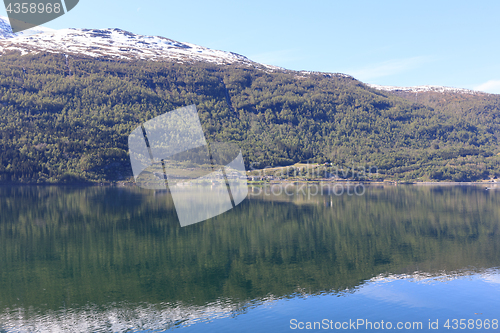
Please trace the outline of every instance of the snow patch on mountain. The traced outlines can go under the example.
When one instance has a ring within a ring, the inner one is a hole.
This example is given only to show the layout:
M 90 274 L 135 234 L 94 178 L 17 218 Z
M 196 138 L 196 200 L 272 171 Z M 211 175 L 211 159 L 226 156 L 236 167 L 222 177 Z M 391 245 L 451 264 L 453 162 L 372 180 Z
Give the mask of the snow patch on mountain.
M 22 36 L 28 36 L 46 32 L 51 32 L 56 30 L 39 26 L 29 29 L 17 33 L 13 33 L 12 29 L 11 28 L 10 23 L 8 18 L 3 16 L 0 16 L 0 40 L 1 40 Z
M 372 84 L 365 84 L 368 86 L 375 89 L 384 91 L 395 92 L 410 92 L 414 93 L 425 92 L 451 93 L 459 93 L 477 95 L 485 94 L 485 93 L 478 91 L 468 89 L 448 87 L 442 86 L 430 85 L 426 85 L 409 87 L 387 86 Z
M 5 17 L 0 16 L 0 39 L 10 38 L 14 35 L 12 31 L 11 27 L 8 21 Z
M 310 75 L 322 75 L 326 77 L 338 77 L 355 79 L 351 76 L 343 73 L 333 73 L 314 71 L 309 71 L 301 70 L 303 71 L 298 71 L 297 74 L 298 77 L 305 78 Z

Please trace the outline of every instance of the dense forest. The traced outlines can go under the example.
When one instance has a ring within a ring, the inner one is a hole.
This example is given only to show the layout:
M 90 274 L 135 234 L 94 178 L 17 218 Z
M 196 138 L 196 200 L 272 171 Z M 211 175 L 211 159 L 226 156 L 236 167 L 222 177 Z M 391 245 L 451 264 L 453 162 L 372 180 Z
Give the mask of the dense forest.
M 245 163 L 248 169 L 290 165 L 299 162 L 329 162 L 337 168 L 363 165 L 377 167 L 379 179 L 472 181 L 500 177 L 500 148 L 498 142 L 500 131 L 500 96 L 484 94 L 474 95 L 405 96 L 375 90 L 349 76 L 324 73 L 307 73 L 283 70 L 265 70 L 233 65 L 220 66 L 200 62 L 188 64 L 146 61 L 120 61 L 42 53 L 20 56 L 18 52 L 0 56 L 0 183 L 109 182 L 133 179 L 128 154 L 127 139 L 130 132 L 142 123 L 156 116 L 183 106 L 195 104 L 206 136 L 211 141 L 233 141 L 242 147 Z

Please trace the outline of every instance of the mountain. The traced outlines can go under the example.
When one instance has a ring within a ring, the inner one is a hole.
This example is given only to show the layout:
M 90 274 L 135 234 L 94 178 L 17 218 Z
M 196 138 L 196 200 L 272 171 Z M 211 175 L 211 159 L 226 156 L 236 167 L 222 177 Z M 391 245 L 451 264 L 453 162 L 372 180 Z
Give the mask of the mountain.
M 161 37 L 141 36 L 117 29 L 67 29 L 30 35 L 11 36 L 5 26 L 2 31 L 7 38 L 0 40 L 0 183 L 103 182 L 133 179 L 128 155 L 127 136 L 141 123 L 179 107 L 196 104 L 204 132 L 209 141 L 237 142 L 242 148 L 247 169 L 289 165 L 299 162 L 330 162 L 329 173 L 344 170 L 346 177 L 358 178 L 361 170 L 379 170 L 375 178 L 401 180 L 442 180 L 467 181 L 500 177 L 500 96 L 435 87 L 385 90 L 364 84 L 349 75 L 289 70 L 260 64 L 235 53 L 214 50 Z
M 42 27 L 33 28 L 23 33 L 13 34 L 7 18 L 0 16 L 0 34 L 4 40 L 0 42 L 0 53 L 11 51 L 19 51 L 23 54 L 38 52 L 62 53 L 70 55 L 83 55 L 103 59 L 103 58 L 125 60 L 147 60 L 160 61 L 165 60 L 176 61 L 180 63 L 186 62 L 201 61 L 213 63 L 220 65 L 229 64 L 247 65 L 255 68 L 275 70 L 284 70 L 283 68 L 257 63 L 244 56 L 231 52 L 215 50 L 193 44 L 178 42 L 164 37 L 139 35 L 119 29 L 71 29 L 55 30 Z M 431 86 L 401 87 L 366 84 L 370 87 L 379 90 L 391 92 L 413 92 L 417 93 L 428 92 L 478 94 L 485 93 L 466 89 L 437 86 Z M 315 72 L 301 71 L 300 75 L 307 75 Z M 345 75 L 337 72 L 336 75 Z

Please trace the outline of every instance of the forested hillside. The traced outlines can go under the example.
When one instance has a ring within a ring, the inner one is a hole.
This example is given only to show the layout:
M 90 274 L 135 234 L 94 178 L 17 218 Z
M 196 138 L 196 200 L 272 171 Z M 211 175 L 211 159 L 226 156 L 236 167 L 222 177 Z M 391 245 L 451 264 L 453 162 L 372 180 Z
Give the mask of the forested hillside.
M 183 106 L 195 103 L 208 140 L 237 142 L 243 149 L 245 163 L 249 169 L 305 162 L 330 162 L 341 169 L 354 165 L 370 165 L 378 168 L 380 179 L 472 181 L 500 176 L 498 136 L 500 132 L 500 99 L 499 95 L 450 96 L 448 100 L 419 100 L 373 89 L 348 76 L 332 74 L 265 70 L 239 65 L 218 65 L 201 62 L 186 64 L 146 61 L 116 61 L 43 53 L 20 56 L 18 52 L 0 56 L 0 183 L 91 182 L 114 181 L 131 179 L 132 173 L 128 157 L 127 136 L 140 124 L 156 116 Z

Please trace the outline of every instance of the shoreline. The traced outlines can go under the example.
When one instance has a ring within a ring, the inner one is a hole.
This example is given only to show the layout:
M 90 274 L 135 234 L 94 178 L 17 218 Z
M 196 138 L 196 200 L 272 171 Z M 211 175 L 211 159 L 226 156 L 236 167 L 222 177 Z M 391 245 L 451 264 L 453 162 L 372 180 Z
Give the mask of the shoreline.
M 378 185 L 391 185 L 395 186 L 404 185 L 418 185 L 416 186 L 425 185 L 491 185 L 500 184 L 500 181 L 487 181 L 487 180 L 472 182 L 464 182 L 442 181 L 427 181 L 423 182 L 415 181 L 399 181 L 387 180 L 381 181 L 359 180 L 294 180 L 290 181 L 288 180 L 284 180 L 278 181 L 277 180 L 264 182 L 264 181 L 255 182 L 249 181 L 247 185 L 252 185 L 256 186 L 261 185 L 268 185 L 291 184 L 316 184 L 320 183 L 329 184 L 358 184 L 371 185 L 369 184 Z
M 410 185 L 419 186 L 434 186 L 438 185 L 445 186 L 457 186 L 490 185 L 495 185 L 500 184 L 500 181 L 492 181 L 462 182 L 454 182 L 448 181 L 436 182 L 428 181 L 424 182 L 396 181 L 386 180 L 382 181 L 352 180 L 295 180 L 291 181 L 285 180 L 273 181 L 268 182 L 258 181 L 248 181 L 246 185 L 251 186 L 291 185 L 316 184 L 332 184 L 355 185 L 359 184 L 368 185 L 374 185 L 378 186 L 382 185 L 391 186 L 406 186 Z M 49 186 L 86 187 L 138 187 L 135 182 L 127 181 L 122 181 L 118 182 L 104 182 L 98 183 L 86 182 L 64 183 L 0 183 L 0 186 L 38 186 L 45 187 Z

